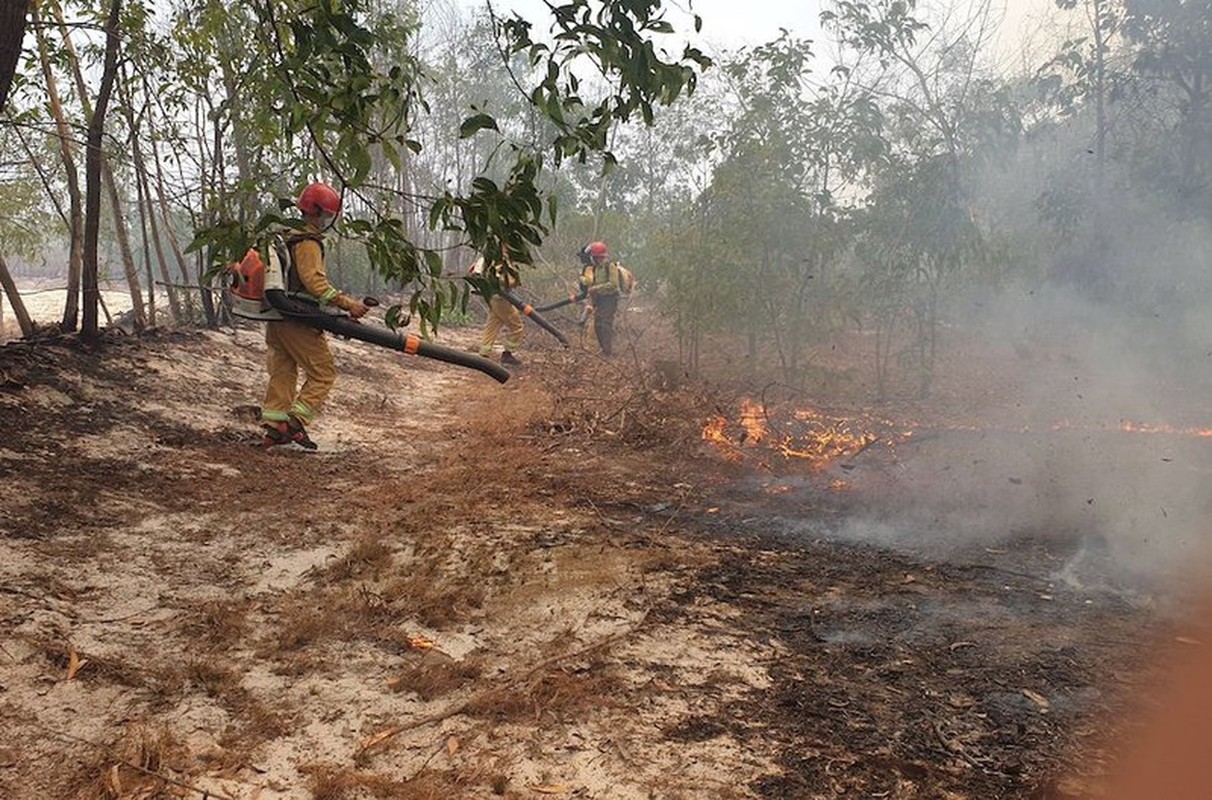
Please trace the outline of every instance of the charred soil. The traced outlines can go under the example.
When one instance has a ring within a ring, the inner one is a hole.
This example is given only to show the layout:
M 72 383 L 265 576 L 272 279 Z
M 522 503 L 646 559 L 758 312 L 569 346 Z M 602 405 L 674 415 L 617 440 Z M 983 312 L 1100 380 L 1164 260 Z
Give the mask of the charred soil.
M 15 800 L 170 797 L 269 798 L 1020 798 L 1084 796 L 1105 775 L 1111 754 L 1108 735 L 1138 695 L 1151 645 L 1177 635 L 1143 590 L 1132 593 L 1057 578 L 1085 538 L 1022 530 L 940 553 L 841 534 L 852 519 L 892 520 L 900 494 L 889 448 L 873 447 L 824 471 L 725 460 L 700 435 L 722 403 L 715 391 L 629 353 L 606 362 L 588 352 L 533 349 L 519 373 L 501 388 L 479 375 L 334 342 L 341 377 L 326 415 L 314 430 L 318 453 L 265 452 L 258 447 L 254 407 L 262 382 L 259 330 L 109 338 L 93 349 L 67 337 L 0 349 L 0 664 L 0 795 Z

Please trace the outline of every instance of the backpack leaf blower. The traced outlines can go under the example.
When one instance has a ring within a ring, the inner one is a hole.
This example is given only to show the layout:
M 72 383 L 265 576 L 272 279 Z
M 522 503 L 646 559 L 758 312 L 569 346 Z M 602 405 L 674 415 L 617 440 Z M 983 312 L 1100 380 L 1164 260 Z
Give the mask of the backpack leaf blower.
M 268 249 L 268 264 L 255 248 L 249 249 L 240 263 L 230 265 L 228 269 L 232 279 L 229 289 L 233 315 L 258 321 L 289 320 L 351 339 L 480 371 L 502 383 L 507 382 L 510 372 L 496 362 L 478 355 L 429 342 L 414 334 L 405 334 L 386 327 L 358 322 L 345 312 L 329 306 L 323 307 L 309 295 L 287 292 L 283 264 L 289 255 L 284 244 L 278 239 Z

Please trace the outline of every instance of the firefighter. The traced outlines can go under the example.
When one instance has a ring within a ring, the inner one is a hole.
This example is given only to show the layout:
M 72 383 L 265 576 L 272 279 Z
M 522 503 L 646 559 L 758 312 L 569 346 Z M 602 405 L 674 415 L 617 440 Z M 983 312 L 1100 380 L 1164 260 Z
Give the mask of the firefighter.
M 505 333 L 500 361 L 503 365 L 518 366 L 522 363 L 514 353 L 522 344 L 525 332 L 523 322 L 519 310 L 500 295 L 492 292 L 486 284 L 481 284 L 483 295 L 488 305 L 488 316 L 483 329 L 479 346 L 479 355 L 486 358 L 492 358 L 497 339 L 503 328 Z M 517 287 L 520 283 L 516 276 L 516 270 L 512 275 L 500 265 L 496 265 L 492 270 L 501 289 L 509 291 Z M 485 277 L 485 260 L 480 256 L 471 266 L 468 271 L 473 277 Z
M 336 380 L 333 356 L 323 331 L 286 319 L 268 322 L 266 328 L 268 383 L 261 414 L 265 432 L 263 442 L 266 447 L 295 443 L 312 451 L 317 448 L 305 429 L 318 415 Z M 304 229 L 292 231 L 285 239 L 289 254 L 285 278 L 287 291 L 314 301 L 321 307 L 330 305 L 343 310 L 355 319 L 363 317 L 369 309 L 363 302 L 340 291 L 331 285 L 326 274 L 323 235 L 334 223 L 341 210 L 341 197 L 330 185 L 312 182 L 295 201 L 305 224 Z M 305 378 L 300 389 L 296 387 L 300 370 Z
M 608 247 L 604 242 L 595 241 L 585 247 L 584 252 L 589 262 L 583 268 L 579 279 L 580 289 L 579 299 L 589 299 L 588 307 L 592 309 L 594 331 L 603 355 L 610 357 L 613 353 L 613 335 L 614 319 L 620 298 L 630 295 L 635 283 L 632 273 L 616 261 L 611 260 Z

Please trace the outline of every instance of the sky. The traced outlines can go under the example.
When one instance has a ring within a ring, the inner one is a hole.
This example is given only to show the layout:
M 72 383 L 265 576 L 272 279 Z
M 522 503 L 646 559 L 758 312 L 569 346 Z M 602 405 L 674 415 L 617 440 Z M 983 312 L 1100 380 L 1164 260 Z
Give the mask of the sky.
M 819 19 L 823 3 L 819 0 L 664 0 L 668 20 L 679 30 L 691 31 L 691 10 L 702 18 L 704 24 L 699 37 L 711 48 L 733 49 L 765 43 L 779 37 L 780 27 L 789 30 L 794 35 L 824 44 Z M 1040 46 L 1040 32 L 1056 14 L 1054 0 L 991 0 L 994 14 L 1002 19 L 994 45 L 998 60 L 1011 69 L 1022 60 L 1022 48 L 1034 49 Z M 547 14 L 543 0 L 492 0 L 498 12 L 513 10 L 536 23 Z M 944 5 L 949 2 L 959 6 L 976 4 L 969 0 L 920 0 L 919 7 Z M 482 6 L 486 0 L 462 0 L 465 6 Z M 1034 59 L 1035 66 L 1043 59 Z

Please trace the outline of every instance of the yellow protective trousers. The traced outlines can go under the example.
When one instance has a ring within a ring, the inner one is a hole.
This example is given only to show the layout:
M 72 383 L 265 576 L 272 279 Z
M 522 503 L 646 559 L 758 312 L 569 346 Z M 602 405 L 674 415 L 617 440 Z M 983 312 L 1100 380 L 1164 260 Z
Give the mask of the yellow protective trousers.
M 506 337 L 503 343 L 503 349 L 512 351 L 520 347 L 524 336 L 524 328 L 520 313 L 517 308 L 498 295 L 489 300 L 489 313 L 482 335 L 479 348 L 479 355 L 486 357 L 492 356 L 494 344 L 502 328 L 506 330 Z
M 267 421 L 283 422 L 293 415 L 305 423 L 311 422 L 319 413 L 336 380 L 334 361 L 323 331 L 289 321 L 270 321 L 266 326 L 267 362 L 269 380 L 262 408 L 262 418 Z M 296 392 L 299 370 L 305 375 L 302 387 Z

